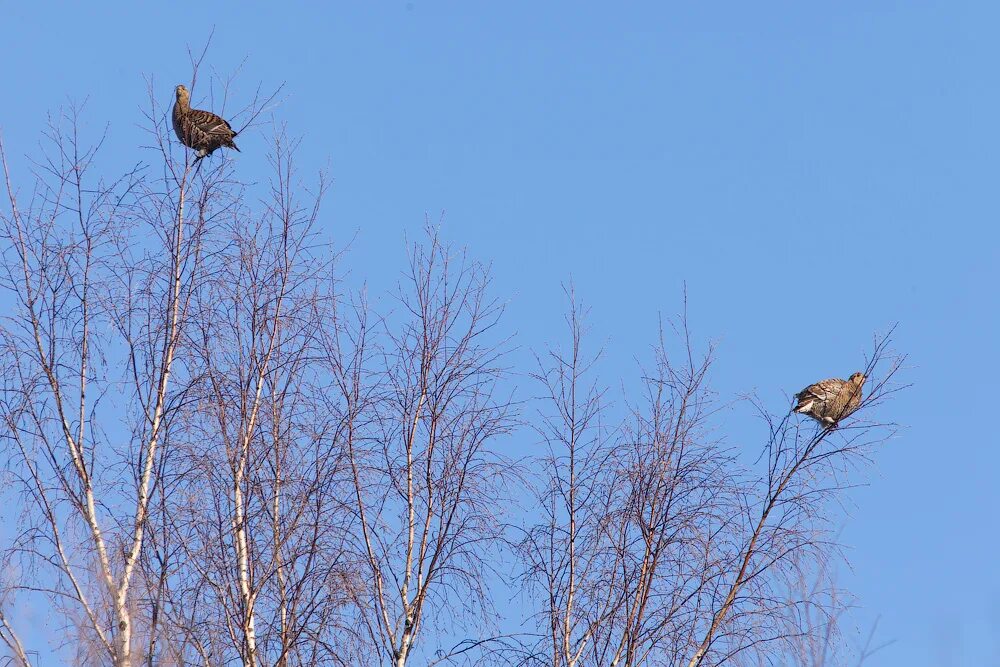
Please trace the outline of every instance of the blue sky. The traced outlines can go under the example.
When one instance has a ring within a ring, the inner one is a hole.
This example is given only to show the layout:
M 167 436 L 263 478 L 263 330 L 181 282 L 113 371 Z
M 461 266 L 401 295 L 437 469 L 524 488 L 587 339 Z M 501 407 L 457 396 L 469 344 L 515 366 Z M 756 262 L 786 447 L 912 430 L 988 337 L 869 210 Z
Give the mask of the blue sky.
M 93 132 L 110 125 L 106 158 L 123 165 L 152 157 L 140 147 L 146 76 L 153 77 L 162 105 L 171 105 L 173 86 L 190 78 L 185 45 L 201 46 L 214 23 L 216 33 L 206 63 L 223 74 L 248 59 L 233 95 L 248 100 L 257 84 L 286 86 L 276 117 L 304 140 L 298 161 L 303 176 L 325 167 L 334 181 L 322 219 L 333 239 L 355 239 L 346 265 L 378 290 L 395 282 L 404 258 L 403 236 L 418 234 L 426 214 L 436 220 L 444 211 L 443 235 L 494 266 L 496 293 L 509 302 L 507 324 L 526 346 L 539 345 L 561 334 L 562 283 L 570 279 L 592 310 L 593 335 L 608 349 L 602 369 L 606 381 L 631 372 L 654 338 L 657 316 L 677 313 L 686 281 L 695 335 L 719 343 L 714 385 L 724 397 L 756 390 L 776 405 L 809 381 L 858 369 L 873 333 L 899 321 L 896 348 L 911 355 L 906 379 L 915 384 L 884 412 L 908 428 L 881 452 L 864 488 L 855 490 L 842 534 L 853 568 L 841 581 L 860 597 L 859 624 L 881 615 L 881 635 L 897 641 L 867 665 L 1000 665 L 1000 538 L 998 534 L 1000 447 L 992 424 L 1000 333 L 1000 235 L 997 231 L 1000 5 L 985 2 L 701 3 L 439 3 L 413 2 L 241 5 L 162 3 L 14 4 L 4 9 L 1 130 L 13 157 L 34 151 L 47 110 L 89 97 L 86 120 Z M 266 132 L 260 128 L 241 137 L 240 169 L 249 179 L 265 174 Z M 750 420 L 735 414 L 728 438 L 748 449 L 760 440 Z

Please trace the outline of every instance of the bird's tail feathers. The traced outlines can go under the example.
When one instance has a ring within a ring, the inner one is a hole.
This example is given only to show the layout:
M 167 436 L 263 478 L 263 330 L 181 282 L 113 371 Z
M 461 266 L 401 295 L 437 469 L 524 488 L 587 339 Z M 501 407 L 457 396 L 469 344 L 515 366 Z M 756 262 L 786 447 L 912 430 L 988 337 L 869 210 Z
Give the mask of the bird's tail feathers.
M 812 407 L 812 401 L 801 401 L 794 407 L 792 411 L 798 413 L 808 413 Z

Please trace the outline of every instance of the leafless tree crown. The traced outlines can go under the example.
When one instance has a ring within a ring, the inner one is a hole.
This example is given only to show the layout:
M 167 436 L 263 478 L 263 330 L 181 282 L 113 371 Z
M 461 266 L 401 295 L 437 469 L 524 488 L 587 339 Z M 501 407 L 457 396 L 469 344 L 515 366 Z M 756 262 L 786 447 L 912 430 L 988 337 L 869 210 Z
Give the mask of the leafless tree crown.
M 0 145 L 7 200 L 1 216 L 3 298 L 10 306 L 0 326 L 0 446 L 7 464 L 2 487 L 13 538 L 1 547 L 0 640 L 13 664 L 34 666 L 43 647 L 79 665 L 332 665 L 499 664 L 576 666 L 833 664 L 844 597 L 826 583 L 837 548 L 831 532 L 838 498 L 893 427 L 878 420 L 879 406 L 893 394 L 902 358 L 889 353 L 889 336 L 877 336 L 865 370 L 870 388 L 859 409 L 836 427 L 820 428 L 761 397 L 748 399 L 763 424 L 760 461 L 748 464 L 743 445 L 721 438 L 730 408 L 710 388 L 714 349 L 698 350 L 684 316 L 659 332 L 651 361 L 625 391 L 611 390 L 598 379 L 601 352 L 590 347 L 586 312 L 570 289 L 565 342 L 539 354 L 526 375 L 512 369 L 512 340 L 487 267 L 442 241 L 431 224 L 408 248 L 408 262 L 388 308 L 373 313 L 365 288 L 347 289 L 321 215 L 325 179 L 306 184 L 295 169 L 295 144 L 280 128 L 272 134 L 266 183 L 243 183 L 227 158 L 207 158 L 202 165 L 173 141 L 158 87 L 150 85 L 148 163 L 112 180 L 101 176 L 99 148 L 79 136 L 79 109 L 51 118 L 43 152 L 19 172 Z M 27 599 L 61 624 L 62 644 L 29 647 L 15 610 Z M 258 93 L 236 116 L 252 128 L 274 97 Z

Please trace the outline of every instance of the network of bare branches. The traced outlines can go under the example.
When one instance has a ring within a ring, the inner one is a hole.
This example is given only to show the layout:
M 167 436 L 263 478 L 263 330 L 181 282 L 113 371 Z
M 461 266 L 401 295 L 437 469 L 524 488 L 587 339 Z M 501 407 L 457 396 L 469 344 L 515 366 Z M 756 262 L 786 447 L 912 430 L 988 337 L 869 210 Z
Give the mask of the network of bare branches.
M 699 350 L 683 314 L 659 332 L 651 359 L 616 404 L 596 373 L 602 356 L 588 347 L 586 312 L 569 289 L 568 341 L 536 356 L 530 380 L 542 396 L 520 400 L 511 337 L 487 266 L 441 240 L 433 224 L 408 246 L 408 263 L 387 308 L 374 313 L 364 286 L 349 290 L 339 276 L 339 255 L 320 213 L 328 181 L 301 177 L 295 166 L 296 143 L 280 128 L 272 133 L 263 179 L 245 179 L 227 157 L 198 163 L 174 139 L 161 99 L 173 88 L 149 81 L 147 162 L 109 180 L 99 165 L 101 144 L 79 137 L 80 110 L 73 107 L 50 119 L 41 156 L 19 169 L 0 146 L 7 198 L 0 217 L 2 299 L 10 305 L 0 324 L 0 447 L 7 462 L 1 490 L 13 536 L 1 546 L 0 641 L 13 665 L 33 665 L 49 653 L 78 665 L 385 665 L 482 664 L 574 666 L 711 665 L 829 664 L 843 606 L 830 587 L 802 583 L 827 570 L 839 552 L 832 531 L 840 501 L 894 427 L 879 420 L 882 405 L 897 389 L 902 358 L 889 351 L 890 335 L 876 337 L 865 371 L 870 388 L 859 409 L 835 427 L 820 428 L 761 397 L 745 401 L 761 416 L 762 439 L 751 444 L 724 441 L 726 404 L 710 388 L 714 348 Z M 31 646 L 15 611 L 27 605 L 54 620 L 60 632 L 48 647 Z M 232 116 L 245 128 L 258 128 L 280 91 L 258 92 Z M 211 76 L 212 107 L 224 111 L 238 79 Z M 540 443 L 525 459 L 511 456 L 518 442 Z M 191 54 L 193 91 L 206 52 Z M 756 466 L 741 453 L 761 450 Z
M 350 468 L 353 492 L 348 504 L 357 521 L 354 549 L 361 555 L 363 587 L 355 591 L 359 626 L 369 653 L 400 667 L 407 664 L 417 640 L 441 642 L 454 631 L 482 631 L 492 615 L 489 582 L 503 527 L 503 513 L 496 503 L 517 479 L 516 467 L 493 444 L 509 433 L 514 423 L 513 403 L 503 391 L 505 340 L 495 332 L 503 309 L 488 293 L 489 276 L 484 267 L 443 245 L 432 228 L 427 230 L 427 240 L 411 246 L 409 268 L 397 292 L 399 311 L 370 328 L 362 305 L 350 335 L 327 339 L 328 367 L 340 392 L 331 395 L 330 413 L 341 415 L 341 433 Z M 466 654 L 485 645 L 458 640 L 455 647 L 435 646 L 430 663 Z
M 651 368 L 640 371 L 639 400 L 624 399 L 628 409 L 620 422 L 613 422 L 607 390 L 591 377 L 598 356 L 586 352 L 584 313 L 570 293 L 568 345 L 539 358 L 536 377 L 544 389 L 539 430 L 546 445 L 545 470 L 537 490 L 541 519 L 527 530 L 519 546 L 526 565 L 524 580 L 541 604 L 534 617 L 537 642 L 520 656 L 521 663 L 565 667 L 581 665 L 689 665 L 753 664 L 780 656 L 806 633 L 803 623 L 791 628 L 785 586 L 791 575 L 823 569 L 838 550 L 830 532 L 831 504 L 850 483 L 850 471 L 895 431 L 893 426 L 865 418 L 897 388 L 893 381 L 903 359 L 888 352 L 889 335 L 877 338 L 865 372 L 877 380 L 858 412 L 838 428 L 817 429 L 785 413 L 773 414 L 762 400 L 751 401 L 767 428 L 761 466 L 744 468 L 736 452 L 711 436 L 717 431 L 718 403 L 707 382 L 714 352 L 695 353 L 685 315 L 672 327 L 678 350 L 669 355 L 670 340 L 661 332 Z M 829 611 L 837 601 L 816 592 L 806 603 Z

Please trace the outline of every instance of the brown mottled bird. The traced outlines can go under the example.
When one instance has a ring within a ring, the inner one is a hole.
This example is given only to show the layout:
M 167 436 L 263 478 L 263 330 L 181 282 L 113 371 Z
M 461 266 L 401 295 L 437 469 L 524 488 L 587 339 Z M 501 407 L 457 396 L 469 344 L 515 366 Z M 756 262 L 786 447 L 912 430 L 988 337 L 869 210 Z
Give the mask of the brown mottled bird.
M 820 381 L 807 387 L 795 395 L 797 404 L 792 411 L 810 416 L 824 425 L 833 426 L 857 409 L 861 401 L 863 385 L 866 379 L 864 373 L 856 372 L 847 380 L 833 378 Z
M 186 146 L 198 151 L 196 162 L 211 154 L 220 147 L 232 148 L 239 151 L 232 139 L 237 135 L 226 120 L 209 111 L 190 108 L 190 94 L 184 85 L 177 85 L 176 90 L 176 100 L 173 110 L 173 125 L 178 139 Z

